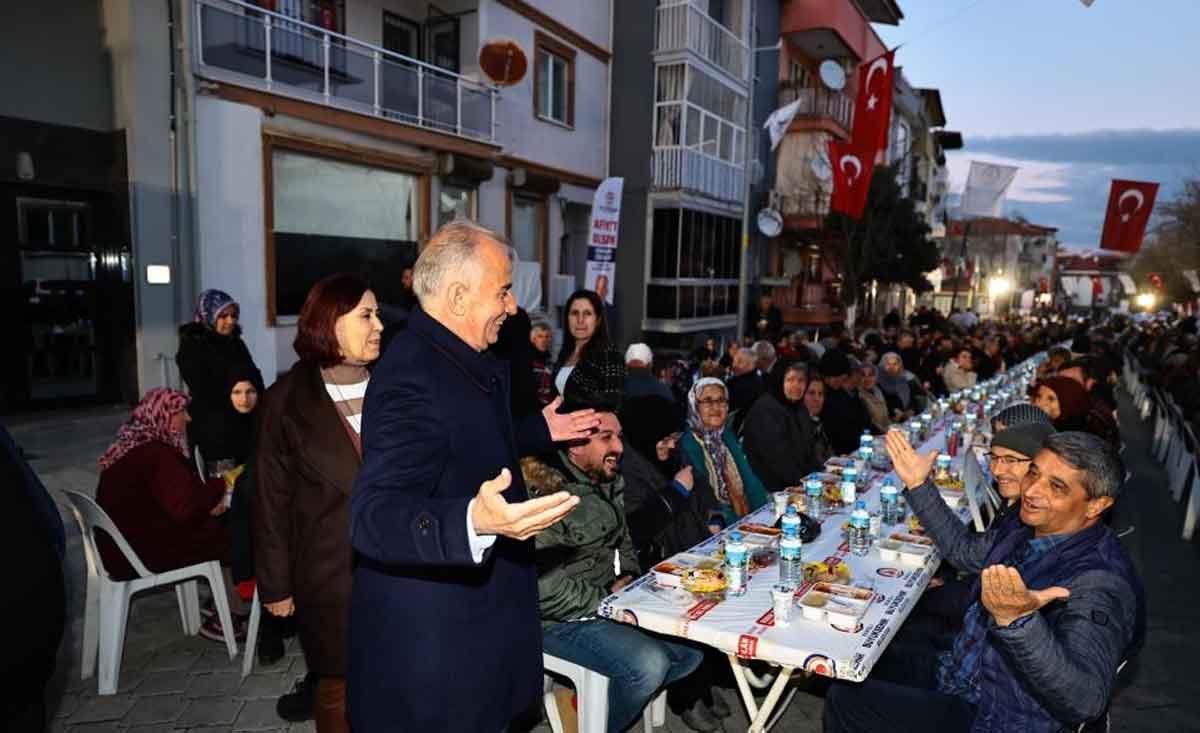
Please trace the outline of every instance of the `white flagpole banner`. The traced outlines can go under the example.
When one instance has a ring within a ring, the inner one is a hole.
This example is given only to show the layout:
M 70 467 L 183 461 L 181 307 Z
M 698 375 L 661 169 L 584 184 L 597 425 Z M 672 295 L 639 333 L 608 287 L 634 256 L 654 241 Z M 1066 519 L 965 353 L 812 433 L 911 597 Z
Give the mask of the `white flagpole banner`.
M 1136 286 L 1131 276 L 1125 273 L 1119 273 L 1117 277 L 1127 295 L 1134 296 L 1137 294 Z
M 1015 178 L 1018 167 L 984 163 L 972 160 L 962 199 L 961 212 L 962 217 L 995 217 L 1000 216 L 1007 191 Z
M 604 180 L 595 191 L 592 209 L 585 279 L 585 288 L 598 294 L 607 304 L 612 305 L 615 280 L 615 260 L 618 241 L 619 225 L 623 181 L 623 177 L 611 177 Z
M 798 99 L 775 110 L 764 123 L 764 127 L 768 132 L 771 142 L 771 150 L 775 151 L 785 134 L 787 129 L 797 114 L 802 101 Z

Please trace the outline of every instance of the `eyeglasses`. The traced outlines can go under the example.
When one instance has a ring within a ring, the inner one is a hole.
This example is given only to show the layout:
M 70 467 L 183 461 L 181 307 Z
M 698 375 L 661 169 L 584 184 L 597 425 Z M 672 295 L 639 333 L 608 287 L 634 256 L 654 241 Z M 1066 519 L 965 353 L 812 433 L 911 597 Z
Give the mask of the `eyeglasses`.
M 723 398 L 711 398 L 709 399 L 705 399 L 697 400 L 697 405 L 702 408 L 714 408 L 727 405 L 727 400 Z
M 990 462 L 994 462 L 1007 466 L 1030 462 L 1033 459 L 1023 457 L 1007 455 L 1000 455 L 992 452 L 984 453 Z

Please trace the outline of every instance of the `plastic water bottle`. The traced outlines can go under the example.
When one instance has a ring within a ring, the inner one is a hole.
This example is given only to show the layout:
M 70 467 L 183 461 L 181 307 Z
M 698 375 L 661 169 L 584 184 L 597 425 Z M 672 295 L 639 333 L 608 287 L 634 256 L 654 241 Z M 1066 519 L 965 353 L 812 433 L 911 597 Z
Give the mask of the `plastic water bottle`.
M 843 482 L 853 482 L 857 487 L 859 480 L 859 471 L 857 466 L 848 466 L 843 469 Z
M 864 465 L 873 465 L 873 459 L 874 449 L 873 445 L 862 445 L 859 450 L 859 457 L 864 463 Z
M 780 584 L 790 588 L 798 588 L 803 580 L 802 543 L 799 535 L 800 519 L 794 507 L 790 507 L 783 520 L 783 535 L 780 540 L 779 550 L 780 566 Z
M 902 516 L 900 515 L 898 501 L 898 490 L 888 477 L 884 483 L 880 490 L 881 519 L 883 523 L 890 524 L 896 524 L 902 521 Z
M 870 517 L 867 511 L 865 501 L 860 500 L 856 504 L 849 521 L 848 540 L 850 552 L 857 555 L 867 555 L 871 546 L 870 533 Z
M 819 519 L 823 513 L 822 481 L 815 479 L 810 479 L 805 481 L 805 491 L 807 499 L 807 512 L 811 517 Z
M 869 447 L 873 445 L 873 437 L 870 430 L 864 430 L 860 437 L 860 449 L 865 447 Z
M 727 584 L 727 594 L 735 596 L 743 595 L 746 591 L 746 586 L 748 579 L 748 547 L 743 541 L 741 533 L 736 531 L 730 533 L 729 538 L 725 545 L 725 572 Z
M 848 478 L 841 482 L 840 486 L 841 490 L 841 496 L 843 505 L 850 506 L 855 505 L 857 485 L 854 480 Z
M 789 505 L 781 520 L 781 526 L 782 532 L 785 537 L 790 535 L 796 537 L 800 536 L 801 521 L 798 511 L 794 505 Z

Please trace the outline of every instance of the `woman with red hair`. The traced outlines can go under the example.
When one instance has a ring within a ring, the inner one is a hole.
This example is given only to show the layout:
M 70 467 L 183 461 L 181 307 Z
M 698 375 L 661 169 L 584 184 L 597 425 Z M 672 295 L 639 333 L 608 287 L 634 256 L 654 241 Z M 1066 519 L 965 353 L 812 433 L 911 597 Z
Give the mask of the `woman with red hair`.
M 300 361 L 268 389 L 263 405 L 255 460 L 258 479 L 254 521 L 255 572 L 261 601 L 273 616 L 294 616 L 310 675 L 280 701 L 276 711 L 286 720 L 307 719 L 310 710 L 319 732 L 349 731 L 345 708 L 347 641 L 353 553 L 350 544 L 349 499 L 362 461 L 361 412 L 369 378 L 368 365 L 380 357 L 382 329 L 376 297 L 362 277 L 342 273 L 322 279 L 310 290 L 300 313 L 294 347 Z

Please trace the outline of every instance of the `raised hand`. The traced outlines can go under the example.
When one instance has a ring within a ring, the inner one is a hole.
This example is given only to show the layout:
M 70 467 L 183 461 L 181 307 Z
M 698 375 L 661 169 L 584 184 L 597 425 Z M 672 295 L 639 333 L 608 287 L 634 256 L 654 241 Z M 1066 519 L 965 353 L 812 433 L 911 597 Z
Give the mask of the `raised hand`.
M 471 520 L 477 535 L 503 535 L 519 540 L 525 540 L 560 520 L 580 502 L 578 497 L 564 491 L 547 496 L 510 504 L 501 493 L 510 486 L 512 478 L 508 468 L 503 468 L 497 477 L 482 484 L 472 505 Z
M 289 596 L 283 600 L 271 603 L 264 603 L 263 606 L 268 612 L 277 617 L 286 617 L 294 614 L 295 608 L 293 597 Z
M 580 410 L 565 414 L 561 414 L 556 411 L 562 403 L 562 396 L 556 398 L 543 409 L 542 413 L 546 421 L 553 442 L 562 442 L 586 438 L 590 436 L 600 424 L 600 420 L 593 409 Z
M 693 468 L 689 465 L 680 469 L 674 476 L 674 480 L 680 483 L 690 493 L 694 486 Z
M 1017 568 L 1000 565 L 993 565 L 984 569 L 981 575 L 981 602 L 992 615 L 998 626 L 1005 627 L 1020 618 L 1035 612 L 1053 601 L 1067 599 L 1070 595 L 1070 591 L 1063 587 L 1055 586 L 1040 590 L 1032 590 L 1027 588 Z
M 887 432 L 885 440 L 886 447 L 891 458 L 895 472 L 906 488 L 911 489 L 917 488 L 926 481 L 933 468 L 938 452 L 934 450 L 922 456 L 914 450 L 904 432 L 898 429 L 892 429 Z

